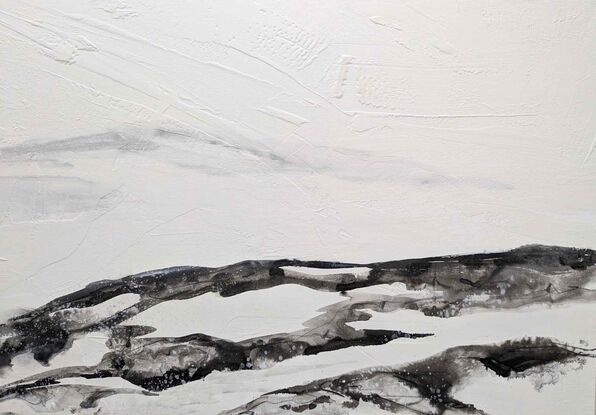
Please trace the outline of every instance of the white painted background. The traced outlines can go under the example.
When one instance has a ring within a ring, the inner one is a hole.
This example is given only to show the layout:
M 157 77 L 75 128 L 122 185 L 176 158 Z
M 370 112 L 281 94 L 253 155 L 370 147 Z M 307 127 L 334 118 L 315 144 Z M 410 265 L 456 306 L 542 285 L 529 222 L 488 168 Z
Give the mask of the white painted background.
M 134 1 L 73 0 L 44 2 L 3 0 L 0 4 L 0 307 L 4 317 L 18 307 L 33 307 L 99 279 L 114 278 L 149 269 L 181 264 L 220 265 L 244 259 L 291 257 L 364 261 L 507 249 L 530 242 L 596 248 L 596 3 L 592 1 Z

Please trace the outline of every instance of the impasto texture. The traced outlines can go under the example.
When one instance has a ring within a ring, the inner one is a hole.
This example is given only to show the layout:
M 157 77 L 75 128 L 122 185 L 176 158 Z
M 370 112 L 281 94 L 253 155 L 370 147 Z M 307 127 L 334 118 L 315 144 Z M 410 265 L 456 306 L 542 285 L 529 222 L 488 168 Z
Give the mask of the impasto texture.
M 187 414 L 222 415 L 483 414 L 496 415 L 595 414 L 596 394 L 596 3 L 587 1 L 391 1 L 387 0 L 275 1 L 6 0 L 0 4 L 0 414 Z

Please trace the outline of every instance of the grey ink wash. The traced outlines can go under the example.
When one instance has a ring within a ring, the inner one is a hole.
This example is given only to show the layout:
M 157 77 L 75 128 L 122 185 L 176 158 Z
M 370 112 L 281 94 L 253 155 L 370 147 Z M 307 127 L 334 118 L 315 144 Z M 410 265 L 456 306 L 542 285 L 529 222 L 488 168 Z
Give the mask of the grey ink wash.
M 73 176 L 50 175 L 28 176 L 0 176 L 0 222 L 21 223 L 47 221 L 66 221 L 76 219 L 80 214 L 92 211 L 104 211 L 116 201 L 112 198 L 117 191 L 109 192 L 102 186 L 92 181 Z
M 0 147 L 0 160 L 11 162 L 37 162 L 51 159 L 54 167 L 73 166 L 80 163 L 81 154 L 92 154 L 97 152 L 116 151 L 123 155 L 137 154 L 141 157 L 170 164 L 179 168 L 197 171 L 210 176 L 226 176 L 231 171 L 238 173 L 261 174 L 265 171 L 278 171 L 286 173 L 310 173 L 314 171 L 320 174 L 352 182 L 398 182 L 417 187 L 431 187 L 443 186 L 468 187 L 493 191 L 512 190 L 512 185 L 481 177 L 456 177 L 428 164 L 407 160 L 396 156 L 340 147 L 316 146 L 297 152 L 293 145 L 286 149 L 277 146 L 273 149 L 262 141 L 241 137 L 234 140 L 226 139 L 199 130 L 158 128 L 154 130 L 136 128 L 124 128 L 103 133 L 42 141 L 38 140 L 21 144 Z
M 130 151 L 148 151 L 156 149 L 158 146 L 148 139 L 131 134 L 115 132 L 106 132 L 106 133 L 74 137 L 49 141 L 33 142 L 10 146 L 0 147 L 0 158 L 5 159 L 16 159 L 33 155 L 42 155 L 71 152 L 87 152 L 111 150 Z
M 222 147 L 232 151 L 242 153 L 258 159 L 265 159 L 282 163 L 287 163 L 282 157 L 266 150 L 262 150 L 248 146 L 235 145 L 203 134 L 199 134 L 161 129 L 154 131 L 129 129 L 120 131 L 111 131 L 103 133 L 52 140 L 31 142 L 17 145 L 0 147 L 0 159 L 7 160 L 36 160 L 36 157 L 58 154 L 64 156 L 68 153 L 88 153 L 113 150 L 126 153 L 144 153 L 162 151 L 165 161 L 169 160 L 176 164 L 176 160 L 171 151 L 182 145 L 188 149 L 198 147 Z

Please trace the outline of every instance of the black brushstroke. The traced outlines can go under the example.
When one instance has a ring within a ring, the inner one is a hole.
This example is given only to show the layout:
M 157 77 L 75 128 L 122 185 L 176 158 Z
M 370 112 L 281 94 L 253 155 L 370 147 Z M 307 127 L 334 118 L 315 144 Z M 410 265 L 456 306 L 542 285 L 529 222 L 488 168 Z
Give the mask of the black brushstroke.
M 60 379 L 77 377 L 88 378 L 119 377 L 148 390 L 158 391 L 203 378 L 214 371 L 253 370 L 271 366 L 281 361 L 303 355 L 311 355 L 356 346 L 381 345 L 399 338 L 413 339 L 431 336 L 425 333 L 408 333 L 392 330 L 358 330 L 348 325 L 349 322 L 365 320 L 371 316 L 359 310 L 367 304 L 351 304 L 347 307 L 341 303 L 323 309 L 324 313 L 304 323 L 305 328 L 291 333 L 282 333 L 258 337 L 238 342 L 234 342 L 198 333 L 180 337 L 159 337 L 137 338 L 152 331 L 145 326 L 117 326 L 112 329 L 107 345 L 112 351 L 105 354 L 97 366 L 77 366 L 54 369 L 19 381 L 0 389 L 0 397 L 14 395 L 16 389 L 39 387 L 38 382 L 53 383 Z
M 431 334 L 417 333 L 412 334 L 391 330 L 357 330 L 346 323 L 369 319 L 371 315 L 360 310 L 370 307 L 369 303 L 348 301 L 329 306 L 321 310 L 322 314 L 304 323 L 305 328 L 291 333 L 282 333 L 254 338 L 238 342 L 234 342 L 198 333 L 180 337 L 159 337 L 139 338 L 139 336 L 151 333 L 152 329 L 144 326 L 113 326 L 107 345 L 112 350 L 105 354 L 98 365 L 65 367 L 47 371 L 18 381 L 0 388 L 0 400 L 18 398 L 26 395 L 28 390 L 38 390 L 40 386 L 58 384 L 60 379 L 80 377 L 87 379 L 117 377 L 150 391 L 159 391 L 204 378 L 214 371 L 253 370 L 271 366 L 281 361 L 303 355 L 311 355 L 356 346 L 381 345 L 402 337 L 413 339 L 429 336 Z
M 563 302 L 575 299 L 595 299 L 596 293 L 584 287 L 596 277 L 596 252 L 592 250 L 532 245 L 501 253 L 492 253 L 424 258 L 364 264 L 287 259 L 268 261 L 247 261 L 217 268 L 185 266 L 147 272 L 118 279 L 95 282 L 80 290 L 56 299 L 39 308 L 10 319 L 6 324 L 0 325 L 0 334 L 6 337 L 0 348 L 0 368 L 9 365 L 14 357 L 22 353 L 31 352 L 36 360 L 45 364 L 57 353 L 70 347 L 74 336 L 94 331 L 112 328 L 155 305 L 165 301 L 193 298 L 209 292 L 216 292 L 225 297 L 286 284 L 297 284 L 316 290 L 342 292 L 379 284 L 404 283 L 410 290 L 433 289 L 439 294 L 423 300 L 401 297 L 390 303 L 393 307 L 418 310 L 429 316 L 452 317 L 469 308 L 514 308 L 530 304 Z M 76 325 L 68 316 L 57 312 L 66 309 L 82 309 L 97 305 L 124 294 L 137 294 L 141 297 L 138 303 L 109 317 Z M 283 267 L 304 267 L 329 270 L 329 274 L 313 276 L 303 272 L 290 271 Z M 366 266 L 371 271 L 364 277 L 349 272 L 333 273 L 334 269 L 346 269 Z M 384 311 L 388 298 L 378 299 L 370 298 L 372 309 Z M 469 303 L 471 296 L 481 294 L 488 297 L 480 303 Z
M 528 376 L 528 369 L 544 367 L 549 364 L 563 364 L 594 356 L 592 351 L 560 344 L 547 337 L 506 342 L 498 345 L 457 346 L 423 360 L 393 368 L 387 367 L 366 369 L 332 378 L 319 380 L 303 385 L 276 390 L 238 408 L 225 412 L 220 415 L 252 415 L 306 413 L 316 409 L 321 413 L 348 413 L 348 409 L 357 408 L 363 402 L 368 402 L 389 413 L 437 414 L 450 413 L 485 414 L 482 410 L 469 403 L 464 403 L 454 399 L 451 392 L 454 388 L 473 377 L 490 371 L 503 378 Z

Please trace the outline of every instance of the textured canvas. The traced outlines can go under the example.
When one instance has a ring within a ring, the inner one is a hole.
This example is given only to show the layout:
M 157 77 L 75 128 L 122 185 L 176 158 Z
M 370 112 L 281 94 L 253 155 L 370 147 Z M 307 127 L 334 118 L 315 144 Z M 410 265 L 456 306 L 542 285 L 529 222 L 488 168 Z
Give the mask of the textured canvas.
M 594 415 L 596 399 L 596 129 L 596 3 L 592 1 L 254 0 L 183 1 L 99 0 L 5 0 L 0 3 L 0 414 L 201 414 L 208 415 L 557 414 Z

